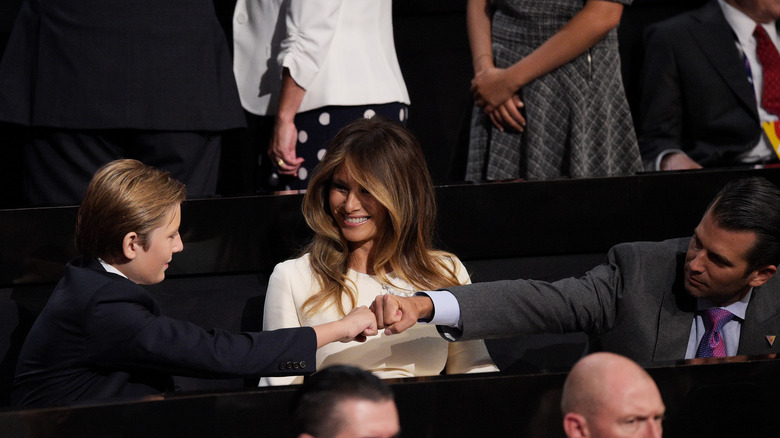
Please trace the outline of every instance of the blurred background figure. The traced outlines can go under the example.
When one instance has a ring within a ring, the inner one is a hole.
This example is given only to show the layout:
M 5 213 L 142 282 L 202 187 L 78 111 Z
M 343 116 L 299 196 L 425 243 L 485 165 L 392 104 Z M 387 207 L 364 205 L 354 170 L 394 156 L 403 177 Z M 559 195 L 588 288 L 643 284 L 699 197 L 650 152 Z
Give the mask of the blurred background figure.
M 174 178 L 186 184 L 189 197 L 212 196 L 216 192 L 222 133 L 245 125 L 231 68 L 230 54 L 224 33 L 215 15 L 213 3 L 208 0 L 187 0 L 173 4 L 144 0 L 121 2 L 103 2 L 28 0 L 22 4 L 0 66 L 0 121 L 29 127 L 29 140 L 25 148 L 25 192 L 30 203 L 37 204 L 79 204 L 93 173 L 104 164 L 117 158 L 133 158 L 170 172 Z
M 573 367 L 564 384 L 561 407 L 564 417 L 564 431 L 569 438 L 578 438 L 661 437 L 665 407 L 658 389 L 652 377 L 643 369 L 628 358 L 612 353 L 600 352 L 586 356 Z
M 306 0 L 238 0 L 234 13 L 233 32 L 235 54 L 234 69 L 243 106 L 249 114 L 249 124 L 257 133 L 251 135 L 268 154 L 260 154 L 260 191 L 305 190 L 315 165 L 321 160 L 328 142 L 348 123 L 359 118 L 371 118 L 375 113 L 403 123 L 407 121 L 409 98 L 395 53 L 392 22 L 392 0 L 320 0 L 315 8 Z
M 418 142 L 409 131 L 397 123 L 378 118 L 354 121 L 339 133 L 315 171 L 303 202 L 303 213 L 315 236 L 301 257 L 283 262 L 275 267 L 267 288 L 263 322 L 264 331 L 336 320 L 355 307 L 371 304 L 377 296 L 388 294 L 411 296 L 417 291 L 442 288 L 471 282 L 466 269 L 455 255 L 432 248 L 433 227 L 436 214 L 434 193 Z M 328 347 L 317 353 L 317 367 L 336 364 L 351 364 L 373 372 L 381 378 L 409 377 L 455 373 L 497 371 L 482 340 L 450 343 L 439 336 L 434 326 L 419 325 L 404 334 L 390 337 L 383 334 L 369 338 L 365 343 L 349 342 Z M 262 384 L 279 384 L 302 381 L 285 377 L 263 379 Z
M 352 366 L 339 365 L 326 368 L 308 377 L 293 399 L 292 412 L 294 432 L 298 438 L 394 438 L 400 436 L 399 416 L 394 400 L 392 389 L 380 379 L 368 372 Z
M 702 7 L 651 26 L 646 33 L 646 51 L 642 81 L 642 100 L 639 139 L 646 170 L 677 170 L 736 165 L 778 162 L 776 123 L 780 114 L 780 57 L 778 50 L 777 20 L 780 16 L 780 2 L 773 0 L 711 0 Z M 758 53 L 763 46 L 772 62 Z M 761 124 L 768 124 L 767 134 Z M 771 139 L 776 139 L 774 148 Z
M 468 28 L 475 74 L 471 87 L 476 103 L 473 113 L 466 181 L 515 179 L 544 180 L 562 177 L 629 175 L 641 169 L 638 146 L 621 77 L 616 28 L 620 21 L 624 4 L 630 4 L 631 0 L 589 0 L 585 2 L 572 0 L 538 1 L 503 0 L 468 0 Z

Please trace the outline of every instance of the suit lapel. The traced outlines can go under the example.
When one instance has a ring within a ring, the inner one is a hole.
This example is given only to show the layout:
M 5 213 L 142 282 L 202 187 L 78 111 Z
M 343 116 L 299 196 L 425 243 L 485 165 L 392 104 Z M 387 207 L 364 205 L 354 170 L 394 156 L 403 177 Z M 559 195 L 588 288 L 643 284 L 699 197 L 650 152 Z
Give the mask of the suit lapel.
M 715 70 L 738 97 L 741 103 L 758 118 L 754 92 L 751 85 L 748 81 L 747 74 L 742 57 L 736 47 L 736 39 L 717 2 L 711 1 L 692 15 L 694 21 L 697 25 L 691 27 L 690 31 L 692 38 L 700 47 L 702 51 L 712 64 Z
M 663 292 L 664 294 L 658 324 L 655 349 L 653 355 L 653 361 L 676 361 L 685 357 L 695 310 L 695 300 L 685 290 L 683 286 L 683 271 L 685 252 L 678 253 L 676 266 L 677 270 L 672 288 Z
M 752 355 L 776 353 L 780 353 L 780 339 L 776 339 L 771 344 L 767 337 L 776 336 L 780 338 L 780 300 L 780 278 L 776 275 L 764 285 L 754 289 L 741 329 L 738 354 L 748 354 Z

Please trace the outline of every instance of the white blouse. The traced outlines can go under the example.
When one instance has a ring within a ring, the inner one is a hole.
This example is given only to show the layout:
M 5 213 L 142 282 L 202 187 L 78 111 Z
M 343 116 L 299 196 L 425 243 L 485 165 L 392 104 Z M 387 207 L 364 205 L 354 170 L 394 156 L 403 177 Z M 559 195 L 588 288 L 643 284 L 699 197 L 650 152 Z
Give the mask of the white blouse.
M 243 107 L 248 111 L 260 115 L 274 115 L 278 107 L 282 67 L 288 68 L 294 81 L 307 91 L 298 112 L 332 105 L 360 105 L 399 102 L 409 104 L 409 97 L 396 56 L 392 23 L 392 0 L 272 0 L 238 0 L 233 16 L 234 70 Z
M 387 336 L 383 333 L 369 338 L 366 342 L 331 343 L 319 349 L 316 355 L 317 369 L 336 364 L 350 364 L 370 371 L 382 378 L 393 378 L 438 375 L 444 369 L 448 374 L 497 371 L 482 340 L 451 343 L 444 340 L 433 325 L 418 324 L 400 334 Z M 310 317 L 303 316 L 302 304 L 319 289 L 311 267 L 308 253 L 300 258 L 286 261 L 277 265 L 270 278 L 266 294 L 263 325 L 264 331 L 289 327 L 312 326 L 339 320 L 338 310 L 332 304 Z M 355 282 L 358 292 L 358 306 L 371 304 L 376 296 L 387 293 L 410 295 L 416 291 L 406 283 L 391 276 L 393 287 L 383 287 L 376 277 L 350 270 L 348 277 Z M 285 384 L 302 382 L 302 376 L 266 378 L 261 379 L 260 386 Z M 456 257 L 453 261 L 460 281 L 465 284 L 470 282 L 465 268 Z M 345 310 L 350 308 L 349 299 L 344 297 Z

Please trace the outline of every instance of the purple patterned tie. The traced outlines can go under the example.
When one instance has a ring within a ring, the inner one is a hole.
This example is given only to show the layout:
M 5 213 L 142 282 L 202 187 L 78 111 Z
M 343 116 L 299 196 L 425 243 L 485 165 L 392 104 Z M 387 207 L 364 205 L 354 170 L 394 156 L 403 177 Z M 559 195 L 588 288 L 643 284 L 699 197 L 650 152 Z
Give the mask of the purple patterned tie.
M 727 310 L 718 308 L 712 308 L 701 312 L 702 319 L 705 327 L 705 332 L 702 338 L 697 351 L 696 357 L 726 357 L 726 352 L 725 343 L 722 337 L 721 332 L 722 327 L 736 316 Z

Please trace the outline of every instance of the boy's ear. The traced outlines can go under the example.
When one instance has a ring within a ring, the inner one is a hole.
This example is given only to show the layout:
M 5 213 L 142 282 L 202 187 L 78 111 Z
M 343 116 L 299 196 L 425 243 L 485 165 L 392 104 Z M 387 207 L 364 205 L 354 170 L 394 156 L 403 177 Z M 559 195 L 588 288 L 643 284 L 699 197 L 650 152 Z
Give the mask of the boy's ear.
M 125 258 L 129 260 L 133 260 L 137 255 L 137 251 L 141 249 L 141 245 L 139 243 L 139 237 L 136 232 L 130 232 L 125 235 L 122 244 L 122 250 Z

